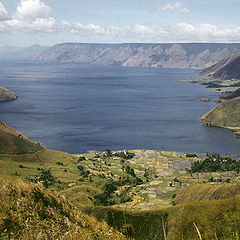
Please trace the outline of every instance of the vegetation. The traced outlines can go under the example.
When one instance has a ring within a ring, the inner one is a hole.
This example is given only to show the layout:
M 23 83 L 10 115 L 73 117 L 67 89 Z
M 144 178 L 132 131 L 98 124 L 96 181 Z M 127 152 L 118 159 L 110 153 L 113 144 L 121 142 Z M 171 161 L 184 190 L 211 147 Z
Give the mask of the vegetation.
M 83 216 L 79 209 L 90 215 L 95 216 L 99 221 L 104 220 L 112 227 L 129 237 L 136 239 L 182 239 L 199 239 L 200 234 L 203 239 L 234 239 L 232 234 L 239 235 L 239 194 L 240 176 L 238 162 L 239 156 L 225 157 L 215 154 L 197 154 L 147 150 L 91 152 L 84 154 L 74 155 L 42 148 L 38 150 L 23 154 L 17 150 L 12 154 L 0 153 L 0 176 L 9 180 L 2 181 L 0 193 L 1 209 L 9 209 L 0 216 L 0 222 L 2 238 L 23 238 L 30 239 L 23 228 L 24 224 L 29 224 L 29 234 L 39 231 L 42 239 L 82 239 L 77 236 L 79 228 L 77 214 Z M 71 210 L 67 221 L 60 204 L 66 204 Z M 95 228 L 88 230 L 90 235 L 84 239 L 94 239 L 95 233 Z M 26 141 L 26 146 L 40 146 L 22 136 Z M 106 237 L 102 239 L 108 239 L 108 234 L 114 234 L 114 230 L 108 230 Z M 106 234 L 103 229 L 95 239 L 101 239 L 101 233 Z M 64 223 L 71 221 L 71 224 L 66 227 Z M 91 219 L 97 227 L 99 222 Z M 16 197 L 12 198 L 12 193 L 17 193 Z M 70 238 L 66 231 L 74 237 Z M 31 208 L 33 215 L 29 216 Z M 57 195 L 51 191 L 58 191 Z M 4 193 L 5 189 L 10 195 Z M 57 229 L 53 234 L 52 229 Z M 49 231 L 45 228 L 49 225 Z M 32 229 L 35 223 L 36 228 Z
M 123 235 L 108 227 L 106 223 L 96 221 L 95 219 L 84 214 L 67 201 L 66 198 L 60 195 L 46 190 L 41 185 L 27 184 L 19 180 L 10 182 L 1 180 L 0 189 L 0 238 L 3 239 L 45 239 L 78 239 L 82 240 L 89 239 L 125 239 Z
M 209 126 L 215 126 L 227 128 L 234 131 L 237 135 L 239 134 L 240 126 L 240 96 L 229 100 L 226 100 L 218 105 L 210 111 L 203 116 L 200 121 L 203 124 Z
M 180 204 L 186 203 L 203 201 L 212 200 L 219 200 L 231 198 L 238 196 L 240 193 L 240 184 L 220 184 L 222 185 L 214 184 L 204 184 L 194 183 L 190 185 L 189 185 L 181 194 L 177 195 L 174 199 L 175 204 L 179 205 Z
M 84 212 L 94 216 L 99 220 L 104 220 L 111 226 L 138 240 L 166 239 L 173 240 L 198 240 L 200 232 L 202 239 L 208 239 L 213 240 L 217 239 L 222 240 L 235 240 L 239 236 L 240 228 L 240 196 L 223 200 L 216 200 L 196 202 L 178 205 L 173 207 L 162 209 L 147 211 L 126 211 L 112 208 L 94 207 L 89 207 L 84 209 Z M 194 224 L 198 227 L 199 233 L 196 230 Z
M 232 158 L 228 157 L 221 157 L 220 154 L 207 154 L 207 158 L 205 160 L 201 161 L 197 161 L 193 163 L 190 170 L 187 170 L 191 173 L 207 172 L 226 171 L 235 171 L 239 173 L 240 171 L 240 161 L 233 160 Z
M 3 154 L 26 154 L 33 153 L 38 151 L 43 150 L 43 147 L 37 143 L 34 142 L 29 139 L 10 127 L 4 123 L 0 121 L 0 153 Z
M 195 158 L 196 157 L 197 159 L 197 154 L 189 153 L 188 154 L 187 152 L 186 157 L 191 158 Z

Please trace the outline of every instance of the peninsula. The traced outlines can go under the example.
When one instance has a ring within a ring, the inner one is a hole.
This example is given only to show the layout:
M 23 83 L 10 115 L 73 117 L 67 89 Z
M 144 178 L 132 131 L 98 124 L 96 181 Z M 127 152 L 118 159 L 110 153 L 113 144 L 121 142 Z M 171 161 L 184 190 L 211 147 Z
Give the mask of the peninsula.
M 16 94 L 9 90 L 5 88 L 1 87 L 0 88 L 0 102 L 9 101 L 16 100 L 17 98 Z

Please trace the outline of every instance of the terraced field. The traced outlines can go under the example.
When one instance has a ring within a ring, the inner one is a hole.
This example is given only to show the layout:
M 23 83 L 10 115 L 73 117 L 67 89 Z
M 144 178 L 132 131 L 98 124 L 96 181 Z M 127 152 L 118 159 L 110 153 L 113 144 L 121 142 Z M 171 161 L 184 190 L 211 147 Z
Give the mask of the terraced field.
M 240 174 L 233 172 L 220 172 L 198 173 L 189 173 L 185 170 L 190 168 L 193 162 L 206 158 L 206 154 L 197 154 L 197 157 L 189 157 L 184 153 L 179 153 L 162 151 L 146 150 L 133 150 L 135 151 L 130 151 L 136 155 L 131 159 L 122 161 L 122 159 L 118 157 L 108 157 L 104 156 L 104 153 L 92 153 L 81 155 L 76 155 L 79 157 L 85 157 L 85 160 L 80 163 L 94 175 L 102 175 L 109 179 L 113 179 L 115 181 L 120 181 L 122 175 L 124 175 L 123 166 L 127 165 L 134 169 L 136 176 L 142 180 L 142 184 L 127 184 L 119 187 L 117 194 L 126 189 L 127 189 L 131 197 L 131 201 L 114 205 L 113 207 L 136 210 L 143 210 L 156 209 L 169 206 L 175 204 L 174 198 L 183 191 L 186 187 L 192 183 L 209 183 L 210 180 L 217 180 L 211 183 L 215 185 L 231 183 L 240 183 Z M 219 178 L 222 182 L 216 182 Z

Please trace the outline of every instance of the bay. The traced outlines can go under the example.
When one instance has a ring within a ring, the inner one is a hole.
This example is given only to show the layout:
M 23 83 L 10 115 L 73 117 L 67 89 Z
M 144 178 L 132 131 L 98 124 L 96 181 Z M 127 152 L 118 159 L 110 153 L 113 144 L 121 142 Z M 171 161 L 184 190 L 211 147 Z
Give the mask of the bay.
M 109 149 L 113 150 L 128 149 L 149 149 L 198 153 L 205 152 L 228 154 L 240 154 L 240 143 L 231 132 L 225 129 L 201 126 L 199 122 L 200 117 L 216 105 L 216 103 L 199 101 L 203 98 L 214 98 L 219 95 L 200 85 L 180 82 L 180 81 L 197 77 L 197 71 L 186 69 L 169 69 L 135 68 L 112 66 L 93 65 L 86 63 L 44 63 L 22 62 L 2 62 L 0 64 L 0 84 L 16 93 L 19 97 L 16 101 L 0 103 L 0 119 L 32 139 L 49 148 L 74 153 L 83 153 L 91 150 L 102 151 Z

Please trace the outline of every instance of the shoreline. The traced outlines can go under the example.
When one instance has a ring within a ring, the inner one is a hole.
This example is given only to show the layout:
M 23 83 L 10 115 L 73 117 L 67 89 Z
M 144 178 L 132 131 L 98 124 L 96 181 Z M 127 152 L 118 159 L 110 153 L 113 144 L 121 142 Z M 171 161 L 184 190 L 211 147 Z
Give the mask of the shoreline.
M 231 93 L 239 89 L 240 87 L 238 84 L 240 85 L 240 79 L 229 80 L 215 79 L 208 79 L 204 78 L 202 79 L 197 79 L 181 80 L 181 82 L 192 83 L 196 83 L 202 85 L 207 85 L 206 89 L 207 88 L 210 90 L 218 93 L 227 94 Z

